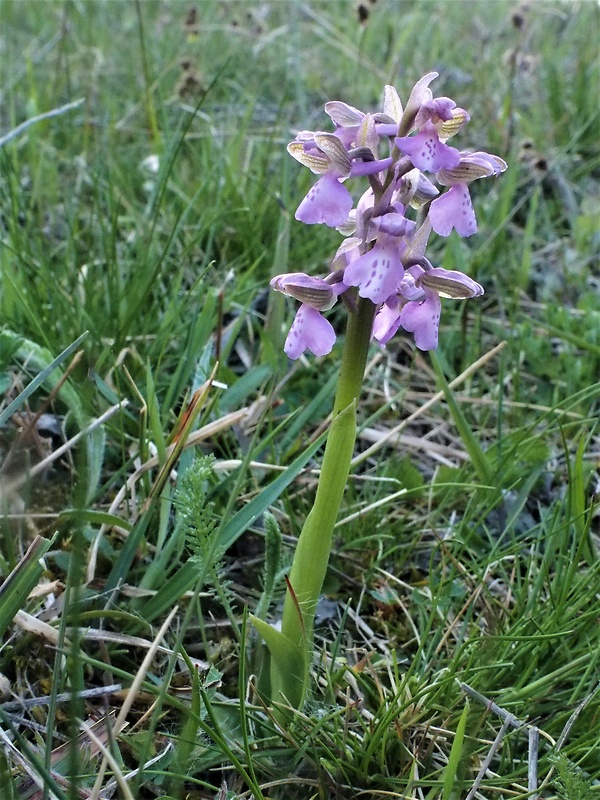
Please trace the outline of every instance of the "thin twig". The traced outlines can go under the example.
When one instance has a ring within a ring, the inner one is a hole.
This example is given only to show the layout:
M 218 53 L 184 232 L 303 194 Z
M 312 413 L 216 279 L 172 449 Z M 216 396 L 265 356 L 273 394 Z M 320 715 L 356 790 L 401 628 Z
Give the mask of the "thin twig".
M 536 800 L 539 796 L 537 792 L 538 784 L 537 768 L 538 762 L 539 731 L 537 727 L 530 726 L 529 731 L 528 762 L 528 792 L 531 793 L 531 800 Z
M 467 694 L 476 700 L 498 716 L 504 720 L 508 720 L 509 725 L 516 728 L 523 727 L 525 723 L 521 722 L 512 714 L 499 706 L 494 702 L 483 695 L 465 683 L 459 681 L 460 688 Z
M 123 688 L 121 684 L 112 684 L 112 685 L 90 689 L 83 690 L 79 692 L 67 692 L 61 693 L 55 696 L 49 695 L 18 700 L 19 701 L 11 701 L 0 704 L 0 711 L 6 711 L 19 710 L 25 708 L 47 705 L 52 701 L 57 703 L 68 702 L 74 699 L 85 699 L 105 696 L 119 691 Z
M 128 786 L 122 772 L 121 767 L 110 751 L 93 731 L 88 723 L 80 720 L 80 726 L 94 744 L 103 755 L 103 764 L 106 763 L 110 766 L 114 774 L 117 783 L 121 791 L 124 800 L 136 800 Z
M 586 706 L 593 698 L 600 688 L 600 680 L 589 694 L 582 700 L 572 713 L 564 727 L 558 740 L 556 746 L 556 750 L 557 752 L 561 750 L 576 720 Z
M 509 717 L 506 717 L 503 722 L 502 726 L 491 746 L 486 757 L 483 762 L 471 789 L 467 795 L 466 800 L 472 800 L 480 785 L 490 765 L 492 760 L 500 746 L 505 736 L 507 731 L 511 724 Z

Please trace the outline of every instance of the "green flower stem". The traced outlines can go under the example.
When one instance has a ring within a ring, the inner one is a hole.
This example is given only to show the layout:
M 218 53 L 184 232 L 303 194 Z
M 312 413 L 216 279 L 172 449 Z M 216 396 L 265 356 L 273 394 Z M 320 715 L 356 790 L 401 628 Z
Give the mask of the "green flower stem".
M 277 701 L 279 693 L 292 703 L 300 707 L 305 695 L 316 605 L 322 589 L 330 554 L 334 527 L 347 481 L 356 438 L 356 410 L 362 386 L 370 341 L 375 308 L 371 300 L 359 298 L 356 312 L 350 313 L 333 413 L 333 419 L 324 454 L 314 505 L 306 520 L 298 542 L 289 578 L 293 594 L 288 589 L 285 600 L 281 632 L 293 649 L 304 654 L 301 674 L 282 674 L 273 661 L 271 680 L 273 700 Z

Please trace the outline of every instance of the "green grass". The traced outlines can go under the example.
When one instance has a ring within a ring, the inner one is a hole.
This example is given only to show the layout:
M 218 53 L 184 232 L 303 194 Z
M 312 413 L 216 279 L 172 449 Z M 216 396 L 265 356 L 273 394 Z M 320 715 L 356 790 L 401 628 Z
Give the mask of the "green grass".
M 600 676 L 598 518 L 600 315 L 598 261 L 598 10 L 594 3 L 534 3 L 518 18 L 512 2 L 376 2 L 361 25 L 353 2 L 198 2 L 196 23 L 184 27 L 189 5 L 176 2 L 2 2 L 0 138 L 29 118 L 83 98 L 82 105 L 31 125 L 0 147 L 0 499 L 0 689 L 0 798 L 96 797 L 103 786 L 131 798 L 511 798 L 535 797 L 527 769 L 537 773 L 538 797 L 571 800 L 600 796 Z M 474 238 L 431 241 L 439 265 L 466 270 L 487 288 L 483 299 L 444 307 L 440 348 L 433 360 L 399 338 L 374 355 L 361 406 L 356 468 L 348 486 L 317 630 L 311 697 L 286 732 L 277 728 L 253 690 L 260 660 L 245 617 L 261 604 L 277 620 L 293 544 L 314 497 L 321 423 L 331 408 L 337 355 L 290 366 L 281 350 L 291 309 L 264 289 L 275 272 L 320 270 L 338 245 L 336 232 L 294 222 L 293 212 L 312 180 L 285 152 L 295 130 L 327 127 L 322 103 L 335 98 L 365 109 L 377 108 L 384 83 L 393 83 L 404 99 L 416 79 L 433 68 L 441 73 L 435 91 L 451 96 L 472 115 L 460 146 L 500 153 L 511 165 L 506 174 L 473 189 L 480 230 Z M 34 433 L 38 412 L 60 422 L 66 438 L 84 434 L 46 469 L 35 468 L 60 443 Z M 282 565 L 273 556 L 263 576 L 266 511 L 273 513 L 283 537 Z M 505 346 L 455 384 L 453 380 L 501 342 Z M 184 417 L 195 391 L 205 387 L 191 417 Z M 199 442 L 168 458 L 187 435 Z M 95 722 L 96 745 L 80 729 Z M 206 384 L 218 358 L 217 387 Z M 396 439 L 385 435 L 410 416 Z M 112 757 L 103 767 L 99 745 Z M 442 399 L 420 410 L 439 391 Z

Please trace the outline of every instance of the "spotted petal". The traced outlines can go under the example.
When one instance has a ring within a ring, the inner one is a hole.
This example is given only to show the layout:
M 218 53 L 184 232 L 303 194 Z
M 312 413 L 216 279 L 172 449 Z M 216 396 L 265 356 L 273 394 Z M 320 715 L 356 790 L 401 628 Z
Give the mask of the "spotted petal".
M 314 224 L 323 223 L 330 227 L 336 227 L 342 225 L 347 220 L 353 205 L 352 197 L 349 192 L 333 174 L 325 174 L 314 184 L 298 207 L 295 215 L 296 219 L 307 224 Z
M 303 304 L 299 308 L 284 345 L 284 350 L 290 359 L 296 359 L 307 349 L 317 356 L 323 356 L 331 352 L 336 339 L 336 334 L 331 324 L 315 309 Z
M 423 171 L 436 172 L 443 169 L 449 169 L 456 166 L 460 163 L 460 154 L 458 150 L 443 143 L 440 139 L 436 130 L 431 124 L 427 124 L 418 134 L 408 137 L 399 137 L 395 139 L 395 143 L 402 152 L 410 157 L 414 166 Z
M 344 283 L 350 285 L 359 287 L 359 296 L 371 299 L 376 304 L 384 303 L 391 295 L 396 293 L 404 274 L 403 266 L 400 259 L 398 241 L 394 242 L 393 237 L 386 237 L 382 242 L 378 241 L 372 249 L 349 264 L 344 273 Z
M 449 236 L 453 228 L 463 237 L 469 237 L 477 231 L 477 223 L 467 186 L 463 184 L 458 184 L 453 186 L 446 192 L 431 202 L 429 217 L 433 229 L 439 236 Z

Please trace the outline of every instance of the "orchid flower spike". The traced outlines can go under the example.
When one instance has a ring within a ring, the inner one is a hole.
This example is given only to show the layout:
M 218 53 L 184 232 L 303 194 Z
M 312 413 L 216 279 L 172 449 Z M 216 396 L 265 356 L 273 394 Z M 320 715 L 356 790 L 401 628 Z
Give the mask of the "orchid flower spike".
M 338 230 L 345 238 L 331 262 L 337 277 L 317 278 L 297 272 L 275 277 L 271 287 L 298 300 L 301 304 L 286 341 L 285 350 L 294 359 L 307 349 L 319 356 L 331 352 L 336 332 L 323 314 L 332 307 L 341 293 L 346 292 L 346 306 L 352 310 L 356 293 L 376 306 L 373 338 L 385 345 L 399 329 L 413 334 L 417 348 L 428 350 L 438 346 L 441 298 L 471 298 L 483 295 L 483 288 L 464 273 L 434 268 L 425 257 L 431 232 L 446 237 L 454 231 L 465 238 L 477 232 L 477 222 L 468 186 L 472 181 L 501 174 L 508 166 L 502 158 L 482 151 L 464 152 L 447 143 L 469 122 L 469 114 L 447 96 L 434 96 L 430 86 L 439 74 L 431 71 L 416 83 L 404 105 L 394 87 L 385 86 L 381 110 L 370 114 L 341 101 L 329 101 L 324 108 L 334 125 L 333 132 L 301 131 L 288 146 L 289 153 L 319 177 L 295 211 L 297 219 L 308 224 L 321 223 Z M 361 177 L 369 183 L 355 204 L 349 186 Z

